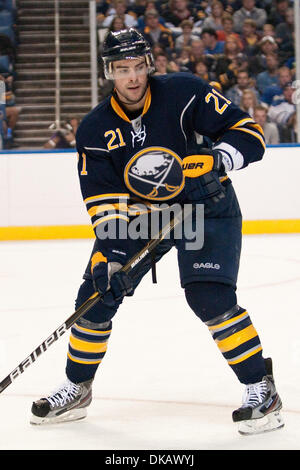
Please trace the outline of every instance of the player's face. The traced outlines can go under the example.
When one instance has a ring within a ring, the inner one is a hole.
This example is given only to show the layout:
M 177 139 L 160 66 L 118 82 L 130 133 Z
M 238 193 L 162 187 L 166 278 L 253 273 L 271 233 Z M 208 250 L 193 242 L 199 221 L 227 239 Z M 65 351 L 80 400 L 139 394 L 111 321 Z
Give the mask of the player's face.
M 115 88 L 120 100 L 125 104 L 133 106 L 143 105 L 141 104 L 145 97 L 145 91 L 147 87 L 148 77 L 148 70 L 144 57 L 139 58 L 121 60 L 113 62 L 113 71 Z

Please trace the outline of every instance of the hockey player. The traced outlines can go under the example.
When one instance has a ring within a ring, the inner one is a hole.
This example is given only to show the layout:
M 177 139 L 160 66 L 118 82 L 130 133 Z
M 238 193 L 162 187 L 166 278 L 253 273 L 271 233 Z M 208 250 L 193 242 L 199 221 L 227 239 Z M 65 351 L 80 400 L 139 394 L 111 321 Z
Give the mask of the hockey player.
M 274 384 L 271 359 L 263 359 L 262 346 L 257 332 L 246 309 L 239 306 L 236 297 L 236 286 L 240 257 L 242 216 L 228 172 L 245 168 L 263 157 L 265 146 L 262 129 L 252 118 L 199 78 L 186 73 L 152 76 L 154 70 L 153 59 L 149 45 L 140 33 L 133 29 L 108 34 L 103 45 L 103 59 L 106 78 L 114 81 L 114 91 L 82 120 L 76 136 L 78 155 L 78 169 L 82 195 L 96 235 L 95 245 L 77 296 L 76 304 L 77 308 L 97 290 L 103 295 L 103 299 L 78 321 L 71 330 L 66 369 L 67 383 L 52 394 L 33 403 L 31 424 L 39 424 L 84 419 L 92 399 L 92 383 L 99 365 L 104 358 L 112 328 L 112 320 L 125 295 L 132 295 L 142 278 L 151 268 L 153 260 L 146 258 L 138 276 L 132 278 L 118 271 L 148 240 L 119 237 L 121 230 L 127 230 L 135 215 L 134 210 L 142 200 L 150 212 L 153 204 L 205 204 L 204 246 L 199 250 L 187 249 L 184 237 L 163 240 L 156 249 L 155 263 L 175 245 L 178 252 L 178 262 L 181 282 L 188 305 L 207 326 L 217 346 L 239 381 L 247 386 L 241 407 L 233 411 L 233 421 L 238 422 L 240 433 L 250 434 L 276 429 L 283 426 L 280 410 L 282 405 Z M 104 238 L 102 229 L 110 220 L 117 224 L 117 236 Z M 211 148 L 199 147 L 199 135 L 203 136 L 204 142 L 212 142 Z

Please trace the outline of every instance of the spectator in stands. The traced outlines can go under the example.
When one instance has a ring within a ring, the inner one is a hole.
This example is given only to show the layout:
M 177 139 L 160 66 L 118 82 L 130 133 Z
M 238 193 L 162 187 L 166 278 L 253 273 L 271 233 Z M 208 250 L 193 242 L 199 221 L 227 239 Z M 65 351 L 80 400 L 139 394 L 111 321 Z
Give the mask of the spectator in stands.
M 14 69 L 14 66 L 16 58 L 16 48 L 12 41 L 9 37 L 4 34 L 0 34 L 0 54 L 3 56 L 8 56 L 9 60 L 13 67 Z
M 278 47 L 275 40 L 272 36 L 266 36 L 261 39 L 258 45 L 258 50 L 254 56 L 249 57 L 249 72 L 254 75 L 259 73 L 265 71 L 267 66 L 266 59 L 267 55 L 274 53 L 277 53 Z
M 174 42 L 173 38 L 172 33 L 169 29 L 162 25 L 159 21 L 159 13 L 155 10 L 147 10 L 145 14 L 145 23 L 146 25 L 142 32 L 143 35 L 151 45 L 158 44 L 165 49 L 174 49 Z
M 285 125 L 281 127 L 280 132 L 280 139 L 281 143 L 298 143 L 298 139 L 297 134 L 298 136 L 297 116 L 297 112 L 294 112 L 288 119 Z
M 256 123 L 260 125 L 263 130 L 266 144 L 269 145 L 275 145 L 279 144 L 280 140 L 279 136 L 279 132 L 276 124 L 272 122 L 268 122 L 267 117 L 268 108 L 262 105 L 259 105 L 255 107 L 254 112 L 254 119 Z
M 258 102 L 257 94 L 252 90 L 254 89 L 245 89 L 242 94 L 240 104 L 241 109 L 242 109 L 246 112 L 253 118 L 254 114 L 254 110 L 259 103 Z
M 267 14 L 269 14 L 271 10 L 272 6 L 274 0 L 257 0 L 257 6 L 266 10 Z
M 278 48 L 276 40 L 273 36 L 266 35 L 268 36 L 263 36 L 259 43 L 260 51 L 259 53 L 265 56 L 266 56 L 270 53 L 272 53 L 277 52 Z
M 80 121 L 77 117 L 71 117 L 62 123 L 61 129 L 57 130 L 51 137 L 44 145 L 44 149 L 67 149 L 76 147 L 76 142 L 75 137 L 78 126 Z
M 262 30 L 264 24 L 266 23 L 267 15 L 265 10 L 261 8 L 257 8 L 255 5 L 255 0 L 242 0 L 242 7 L 233 14 L 234 23 L 235 27 L 235 32 L 242 33 L 243 26 L 245 19 L 252 19 L 256 25 L 258 30 Z
M 122 30 L 122 29 L 126 29 L 126 25 L 123 17 L 118 15 L 114 17 L 108 29 L 110 31 L 116 32 Z
M 200 37 L 192 33 L 194 24 L 191 20 L 185 20 L 180 23 L 180 27 L 182 31 L 182 35 L 181 33 L 176 39 L 175 42 L 175 49 L 182 49 L 182 48 L 187 46 L 191 46 L 192 42 L 198 40 L 199 38 Z
M 211 5 L 211 14 L 204 20 L 202 25 L 203 29 L 214 29 L 215 31 L 219 31 L 223 30 L 223 23 L 222 18 L 224 13 L 224 9 L 223 5 L 221 1 L 214 0 Z
M 161 45 L 157 44 L 155 44 L 152 48 L 152 53 L 154 57 L 155 57 L 160 54 L 166 54 L 165 50 Z
M 251 56 L 257 53 L 258 49 L 259 41 L 260 39 L 257 30 L 255 21 L 251 19 L 246 19 L 244 22 L 242 32 L 242 37 L 243 49 L 244 53 L 248 56 Z
M 6 116 L 4 126 L 4 148 L 12 148 L 17 146 L 14 141 L 14 132 L 20 113 L 23 109 L 19 106 L 17 106 L 14 91 L 14 78 L 12 74 L 7 73 L 3 73 L 0 77 L 0 81 L 5 82 L 5 112 Z
M 267 36 L 272 37 L 275 41 L 276 39 L 275 29 L 273 25 L 268 23 L 265 23 L 263 27 L 262 37 L 266 37 Z
M 257 97 L 258 100 L 259 98 L 258 93 L 254 86 L 253 87 L 253 82 L 249 75 L 249 73 L 245 70 L 243 71 L 239 71 L 237 75 L 237 84 L 232 87 L 226 92 L 225 96 L 238 106 L 240 106 L 241 100 L 244 90 L 249 89 L 253 91 Z
M 114 10 L 110 10 L 109 15 L 104 18 L 101 25 L 103 27 L 109 28 L 111 24 L 111 23 L 115 16 L 120 16 L 123 18 L 127 28 L 133 27 L 137 26 L 137 22 L 135 18 L 131 15 L 127 13 L 126 12 L 127 8 L 127 4 L 125 0 L 115 0 L 113 3 Z
M 167 55 L 161 53 L 156 56 L 154 60 L 155 64 L 155 75 L 159 75 L 166 74 L 179 71 L 179 68 L 175 62 L 171 61 L 169 61 Z
M 162 10 L 162 14 L 166 22 L 166 24 L 172 31 L 179 27 L 180 27 L 180 23 L 184 20 L 189 20 L 194 22 L 198 19 L 195 13 L 188 0 L 169 0 L 166 8 Z
M 0 73 L 7 73 L 14 74 L 14 63 L 9 55 L 2 53 L 1 48 L 0 47 Z
M 201 58 L 204 54 L 205 48 L 203 41 L 199 38 L 198 39 L 193 41 L 191 45 L 191 48 L 192 60 L 197 60 Z
M 194 71 L 194 75 L 202 79 L 207 82 L 211 81 L 213 77 L 209 70 L 208 64 L 207 63 L 205 59 L 205 57 L 201 58 L 203 59 L 198 60 L 195 64 Z
M 272 2 L 276 4 L 272 7 L 270 14 L 268 15 L 267 22 L 271 24 L 275 27 L 280 24 L 280 23 L 285 22 L 285 14 L 290 5 L 290 4 L 289 0 L 275 0 Z
M 155 71 L 154 75 L 164 75 L 168 73 L 168 59 L 166 55 L 164 54 L 159 54 L 155 57 L 154 61 L 155 65 Z
M 267 88 L 274 85 L 277 86 L 279 85 L 278 72 L 279 62 L 278 55 L 274 53 L 271 53 L 266 56 L 266 70 L 258 74 L 256 78 L 256 83 L 259 92 L 262 96 Z
M 134 16 L 137 20 L 138 22 L 139 18 L 142 18 L 149 4 L 151 9 L 156 8 L 155 4 L 157 3 L 154 1 L 149 2 L 148 0 L 136 0 L 134 1 L 130 1 L 128 9 L 128 12 Z
M 283 94 L 283 90 L 284 86 L 292 81 L 292 72 L 288 67 L 284 66 L 278 69 L 278 85 L 272 85 L 266 88 L 262 96 L 261 97 L 262 101 L 268 105 L 272 105 L 277 104 L 284 99 Z
M 294 50 L 294 12 L 293 8 L 289 8 L 285 11 L 284 18 L 284 22 L 279 23 L 276 27 L 275 31 L 275 35 L 276 41 L 280 48 L 282 52 L 285 59 L 293 56 Z
M 217 78 L 221 84 L 224 91 L 227 91 L 228 89 L 236 84 L 236 77 L 239 70 L 247 69 L 247 64 L 246 57 L 241 51 L 240 41 L 235 35 L 231 35 L 226 38 L 224 49 L 224 54 L 220 55 L 216 57 L 214 69 Z
M 137 29 L 142 32 L 146 25 L 145 22 L 145 13 L 149 10 L 156 10 L 159 12 L 158 8 L 156 8 L 156 3 L 158 2 L 146 0 L 141 0 L 142 4 L 144 5 L 143 12 L 143 13 L 138 15 L 136 12 L 137 17 Z M 130 11 L 130 13 L 135 13 L 137 8 L 139 8 L 136 1 L 135 3 L 131 4 Z M 159 22 L 164 26 L 165 26 L 165 20 L 160 14 L 159 18 Z
M 276 105 L 272 105 L 269 107 L 268 116 L 271 121 L 276 123 L 279 127 L 279 128 L 286 125 L 288 121 L 295 112 L 296 108 L 294 101 L 294 93 L 296 89 L 293 87 L 292 83 L 286 83 L 283 88 L 283 95 L 284 99 L 281 103 Z
M 114 13 L 115 13 L 115 11 L 110 1 L 111 0 L 96 0 L 96 10 L 97 14 L 105 16 L 110 14 L 111 12 Z
M 212 29 L 203 29 L 203 30 L 201 34 L 201 38 L 205 47 L 205 49 L 204 53 L 213 55 L 218 54 L 222 54 L 224 51 L 224 42 L 222 41 L 218 41 L 218 39 L 216 31 Z
M 224 9 L 225 7 L 225 12 L 230 14 L 231 15 L 236 11 L 242 7 L 242 0 L 226 0 L 225 2 Z
M 224 13 L 222 17 L 222 21 L 223 29 L 222 31 L 217 31 L 218 39 L 222 41 L 226 41 L 226 40 L 229 36 L 231 37 L 235 37 L 235 39 L 239 42 L 240 48 L 241 50 L 243 47 L 242 42 L 240 38 L 240 35 L 234 32 L 234 23 L 232 15 L 228 14 L 229 13 Z
M 278 48 L 275 38 L 272 36 L 266 35 L 268 36 L 263 36 L 259 44 L 260 49 L 260 53 L 265 56 L 266 56 L 271 53 L 277 52 Z
M 194 72 L 194 69 L 195 63 L 203 57 L 205 49 L 203 41 L 200 39 L 196 40 L 194 40 L 191 45 L 190 59 L 188 63 L 186 65 L 191 72 Z
M 175 60 L 179 68 L 179 71 L 186 72 L 190 72 L 190 70 L 188 67 L 189 63 L 190 65 L 191 47 L 189 46 L 184 46 L 179 52 Z

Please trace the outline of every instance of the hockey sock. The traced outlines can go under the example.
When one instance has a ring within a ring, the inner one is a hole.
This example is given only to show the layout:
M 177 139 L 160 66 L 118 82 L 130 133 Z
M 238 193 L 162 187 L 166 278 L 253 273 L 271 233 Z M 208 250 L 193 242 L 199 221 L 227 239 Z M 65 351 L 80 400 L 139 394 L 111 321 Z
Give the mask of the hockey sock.
M 107 345 L 112 327 L 112 319 L 117 310 L 117 304 L 113 307 L 105 306 L 103 302 L 98 302 L 82 317 L 75 323 L 71 329 L 67 359 L 66 370 L 67 377 L 74 383 L 80 383 L 94 378 L 97 370 L 105 355 L 107 349 Z M 85 279 L 78 291 L 75 307 L 77 310 L 94 292 L 93 283 L 91 279 Z
M 213 338 L 223 356 L 238 378 L 240 382 L 246 384 L 259 382 L 266 373 L 265 367 L 262 355 L 262 348 L 258 334 L 252 323 L 247 311 L 237 305 L 223 314 L 206 323 Z
M 246 384 L 259 382 L 266 373 L 264 361 L 262 355 L 262 348 L 259 337 L 246 310 L 238 306 L 234 288 L 228 285 L 214 282 L 197 282 L 186 285 L 185 289 L 185 293 L 188 304 L 196 314 L 207 326 L 221 353 L 241 383 Z
M 74 383 L 79 383 L 94 378 L 96 371 L 106 352 L 108 342 L 112 327 L 112 321 L 98 324 L 81 318 L 72 328 L 70 337 L 66 370 L 67 377 Z

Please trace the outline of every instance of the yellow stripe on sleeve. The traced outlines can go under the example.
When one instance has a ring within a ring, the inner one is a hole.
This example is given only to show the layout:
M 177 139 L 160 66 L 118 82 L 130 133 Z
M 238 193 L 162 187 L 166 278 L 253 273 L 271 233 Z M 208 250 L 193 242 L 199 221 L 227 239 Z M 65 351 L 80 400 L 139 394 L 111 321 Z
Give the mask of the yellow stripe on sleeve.
M 119 203 L 121 204 L 116 203 L 113 203 L 109 204 L 103 204 L 95 206 L 93 206 L 88 210 L 88 214 L 92 217 L 106 211 L 119 210 L 124 212 L 128 212 L 128 207 L 126 203 Z
M 97 200 L 112 198 L 112 199 L 129 198 L 129 193 L 106 193 L 102 194 L 89 197 L 85 199 L 84 198 L 84 203 L 87 204 Z
M 239 121 L 229 128 L 230 129 L 234 129 L 238 127 L 240 127 L 248 123 L 255 123 L 255 121 L 251 118 L 245 118 Z
M 126 221 L 129 222 L 129 217 L 119 214 L 114 214 L 116 215 L 105 216 L 100 218 L 100 220 L 98 220 L 92 225 L 93 227 L 94 228 L 102 223 L 106 222 L 113 219 L 121 219 Z
M 264 136 L 264 132 L 262 128 L 259 124 L 255 123 L 251 124 L 249 124 L 250 126 L 258 130 L 262 135 L 263 136 Z
M 266 146 L 264 140 L 262 136 L 256 132 L 249 129 L 238 127 L 231 130 L 243 131 L 242 132 L 248 133 L 252 135 L 258 139 L 261 143 L 264 149 L 266 148 Z

